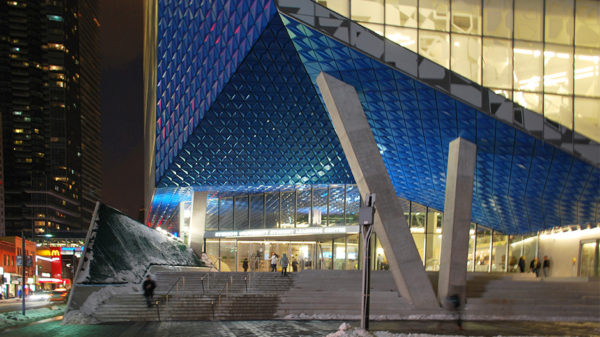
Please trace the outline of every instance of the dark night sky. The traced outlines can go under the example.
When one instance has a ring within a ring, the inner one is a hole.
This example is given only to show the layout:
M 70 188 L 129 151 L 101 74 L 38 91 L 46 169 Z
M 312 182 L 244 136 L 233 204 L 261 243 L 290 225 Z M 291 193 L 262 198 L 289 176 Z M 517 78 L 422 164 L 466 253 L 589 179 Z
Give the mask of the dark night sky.
M 143 31 L 142 0 L 100 0 L 100 26 L 101 87 L 101 106 L 102 122 L 104 202 L 137 219 L 139 210 L 143 205 L 143 80 L 142 64 Z

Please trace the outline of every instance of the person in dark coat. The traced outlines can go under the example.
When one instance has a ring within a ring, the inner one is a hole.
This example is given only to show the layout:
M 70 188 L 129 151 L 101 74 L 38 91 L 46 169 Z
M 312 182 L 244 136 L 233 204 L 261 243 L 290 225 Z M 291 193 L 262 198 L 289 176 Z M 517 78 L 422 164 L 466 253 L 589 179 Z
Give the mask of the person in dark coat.
M 536 277 L 539 277 L 540 271 L 540 263 L 537 257 L 534 257 L 530 264 L 530 272 L 534 272 L 536 275 Z
M 550 261 L 547 256 L 544 256 L 542 264 L 543 274 L 545 278 L 548 277 L 549 273 L 550 263 Z
M 247 272 L 249 266 L 248 259 L 246 258 L 244 258 L 242 266 L 244 270 L 244 272 Z
M 147 306 L 150 307 L 152 306 L 153 294 L 156 287 L 156 283 L 151 279 L 150 275 L 147 275 L 145 280 L 142 285 L 142 287 L 144 291 L 144 296 L 146 300 Z
M 525 267 L 526 263 L 525 258 L 524 256 L 521 256 L 518 263 L 518 267 L 520 272 L 523 273 L 525 272 Z
M 298 270 L 298 261 L 294 258 L 292 262 L 292 268 L 293 272 L 297 272 Z
M 287 276 L 287 269 L 289 262 L 289 261 L 286 254 L 284 253 L 283 253 L 280 261 L 282 269 L 282 274 L 283 276 Z

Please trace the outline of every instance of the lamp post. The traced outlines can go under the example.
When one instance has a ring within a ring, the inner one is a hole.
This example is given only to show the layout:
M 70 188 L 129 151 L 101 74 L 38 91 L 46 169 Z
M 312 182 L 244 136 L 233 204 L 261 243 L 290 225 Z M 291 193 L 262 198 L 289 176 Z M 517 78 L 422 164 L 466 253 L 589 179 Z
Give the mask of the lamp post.
M 363 241 L 363 264 L 362 287 L 361 310 L 361 328 L 367 330 L 369 327 L 370 293 L 370 262 L 371 258 L 370 241 L 373 229 L 373 222 L 375 210 L 374 206 L 375 200 L 375 194 L 374 193 L 366 195 L 364 204 L 360 206 L 359 219 L 360 229 Z

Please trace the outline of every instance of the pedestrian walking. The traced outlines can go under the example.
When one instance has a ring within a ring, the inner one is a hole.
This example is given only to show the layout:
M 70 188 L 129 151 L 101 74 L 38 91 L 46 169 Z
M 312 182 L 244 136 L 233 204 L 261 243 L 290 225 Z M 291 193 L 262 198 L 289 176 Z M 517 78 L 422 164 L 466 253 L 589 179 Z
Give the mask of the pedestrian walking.
M 271 272 L 276 272 L 277 270 L 277 266 L 278 258 L 276 253 L 273 253 L 270 259 L 271 265 Z
M 297 272 L 298 270 L 298 261 L 294 258 L 292 262 L 292 266 L 293 272 Z
M 539 277 L 540 271 L 540 263 L 537 257 L 533 257 L 535 258 L 530 262 L 530 272 L 534 272 L 536 275 L 536 277 Z
M 286 254 L 284 253 L 283 252 L 281 260 L 282 274 L 283 276 L 287 276 L 287 269 L 289 262 L 289 261 Z
M 520 273 L 524 273 L 525 271 L 525 263 L 526 265 L 525 257 L 523 256 L 521 256 L 518 262 L 518 266 Z
M 543 274 L 545 278 L 548 277 L 549 273 L 550 263 L 550 261 L 547 256 L 544 256 L 542 265 L 543 273 Z
M 249 258 L 244 258 L 242 266 L 244 270 L 244 272 L 247 272 L 249 266 L 248 259 Z
M 142 287 L 144 291 L 144 296 L 146 300 L 147 306 L 147 307 L 151 307 L 152 305 L 153 296 L 154 290 L 156 287 L 156 283 L 151 279 L 150 275 L 147 275 L 145 280 L 142 285 Z

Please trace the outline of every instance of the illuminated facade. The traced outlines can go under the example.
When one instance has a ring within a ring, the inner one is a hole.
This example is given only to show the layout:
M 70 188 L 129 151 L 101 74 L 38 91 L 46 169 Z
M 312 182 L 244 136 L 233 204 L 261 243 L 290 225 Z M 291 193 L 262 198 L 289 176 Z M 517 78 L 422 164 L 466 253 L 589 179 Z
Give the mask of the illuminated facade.
M 600 147 L 585 129 L 573 132 L 582 119 L 597 130 L 597 110 L 585 109 L 566 126 L 557 124 L 550 107 L 528 105 L 530 96 L 551 102 L 555 96 L 568 105 L 571 117 L 582 99 L 597 104 L 594 94 L 577 92 L 582 80 L 597 83 L 599 76 L 574 76 L 597 66 L 594 56 L 582 59 L 576 49 L 586 44 L 586 28 L 571 39 L 571 69 L 579 59 L 593 62 L 567 74 L 567 84 L 552 75 L 563 55 L 551 44 L 562 40 L 564 33 L 539 29 L 539 54 L 525 42 L 536 38 L 518 35 L 530 28 L 513 28 L 513 3 L 486 1 L 473 13 L 466 2 L 454 1 L 451 6 L 425 1 L 405 7 L 403 1 L 261 1 L 250 2 L 200 1 L 190 3 L 158 1 L 146 8 L 145 65 L 146 87 L 146 165 L 147 225 L 167 228 L 184 238 L 193 213 L 194 195 L 207 191 L 205 231 L 206 250 L 226 266 L 223 270 L 239 270 L 243 257 L 260 262 L 272 251 L 285 251 L 309 261 L 311 268 L 351 269 L 357 267 L 352 259 L 359 240 L 346 212 L 331 204 L 348 206 L 347 192 L 357 191 L 345 157 L 316 87 L 316 76 L 322 71 L 355 86 L 396 192 L 406 203 L 405 212 L 426 267 L 435 271 L 443 207 L 448 143 L 460 135 L 478 145 L 473 198 L 471 270 L 509 270 L 513 247 L 529 257 L 523 235 L 562 226 L 594 227 L 599 223 L 600 187 Z M 492 2 L 496 7 L 504 21 L 492 25 L 489 21 Z M 492 61 L 488 54 L 500 57 L 499 47 L 510 44 L 509 57 Z M 530 51 L 534 60 L 542 65 L 519 58 Z M 415 36 L 414 47 L 403 36 Z M 570 24 L 577 26 L 577 16 L 571 15 Z M 521 12 L 517 5 L 514 12 L 518 19 Z M 337 222 L 343 214 L 343 225 Z
M 0 212 L 2 230 L 9 235 L 20 235 L 23 229 L 27 236 L 66 232 L 82 232 L 88 227 L 96 198 L 102 195 L 99 95 L 98 34 L 97 6 L 94 1 L 31 1 L 17 0 L 0 2 L 0 108 L 2 123 L 3 208 Z

